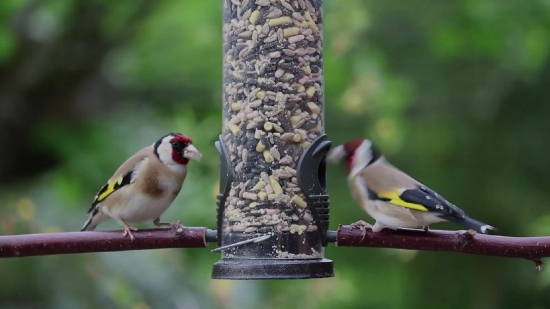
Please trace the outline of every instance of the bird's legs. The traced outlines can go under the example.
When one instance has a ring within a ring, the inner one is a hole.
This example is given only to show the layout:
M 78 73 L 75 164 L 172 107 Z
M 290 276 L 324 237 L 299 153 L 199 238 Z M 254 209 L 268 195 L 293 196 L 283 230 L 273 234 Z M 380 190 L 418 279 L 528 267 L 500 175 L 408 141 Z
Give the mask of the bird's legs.
M 155 226 L 160 227 L 167 226 L 173 228 L 180 226 L 180 220 L 175 221 L 170 223 L 171 222 L 160 222 L 160 217 L 158 218 L 156 218 L 153 222 Z
M 123 222 L 124 228 L 123 237 L 129 236 L 132 242 L 135 238 L 134 235 L 133 237 L 132 231 L 138 231 L 138 229 L 129 225 L 125 222 Z
M 359 228 L 362 234 L 362 238 L 361 241 L 365 238 L 366 234 L 366 227 L 368 227 L 372 229 L 374 228 L 372 225 L 362 220 L 357 221 L 357 222 L 350 224 L 350 227 L 355 228 L 355 227 Z
M 423 229 L 427 234 L 429 231 L 429 225 L 424 225 L 423 228 Z

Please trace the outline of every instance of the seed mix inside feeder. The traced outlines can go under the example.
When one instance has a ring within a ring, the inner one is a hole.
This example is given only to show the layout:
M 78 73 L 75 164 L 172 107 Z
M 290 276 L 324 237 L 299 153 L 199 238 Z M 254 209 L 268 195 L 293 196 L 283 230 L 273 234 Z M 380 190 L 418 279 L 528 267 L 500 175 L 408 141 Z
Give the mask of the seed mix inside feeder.
M 322 4 L 321 0 L 224 0 L 223 53 L 223 123 L 222 134 L 216 145 L 221 156 L 220 193 L 218 197 L 218 236 L 222 260 L 214 265 L 212 277 L 223 279 L 301 278 L 316 278 L 333 276 L 333 262 L 324 258 L 325 233 L 328 228 L 328 197 L 325 184 L 325 156 L 331 145 L 324 133 Z

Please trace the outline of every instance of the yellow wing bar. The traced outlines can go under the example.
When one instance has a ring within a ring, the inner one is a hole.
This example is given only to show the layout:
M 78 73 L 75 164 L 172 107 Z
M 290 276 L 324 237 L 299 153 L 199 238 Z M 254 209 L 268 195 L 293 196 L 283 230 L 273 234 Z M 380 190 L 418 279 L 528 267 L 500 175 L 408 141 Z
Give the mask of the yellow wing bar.
M 101 202 L 103 200 L 108 196 L 113 193 L 116 189 L 116 187 L 118 183 L 119 187 L 123 180 L 123 177 L 119 177 L 118 180 L 119 181 L 113 181 L 107 184 L 107 186 L 105 190 L 99 194 L 98 199 L 97 197 L 97 202 Z
M 124 186 L 130 183 L 132 177 L 133 171 L 131 171 L 123 175 L 119 176 L 119 178 L 107 183 L 101 189 L 96 196 L 96 198 L 92 204 L 96 204 L 102 201 L 114 192 Z
M 402 190 L 392 190 L 394 191 L 390 191 L 380 192 L 377 194 L 380 199 L 384 199 L 388 201 L 387 202 L 397 206 L 399 206 L 416 210 L 421 211 L 428 211 L 428 208 L 427 208 L 421 204 L 408 202 L 403 200 L 401 197 Z

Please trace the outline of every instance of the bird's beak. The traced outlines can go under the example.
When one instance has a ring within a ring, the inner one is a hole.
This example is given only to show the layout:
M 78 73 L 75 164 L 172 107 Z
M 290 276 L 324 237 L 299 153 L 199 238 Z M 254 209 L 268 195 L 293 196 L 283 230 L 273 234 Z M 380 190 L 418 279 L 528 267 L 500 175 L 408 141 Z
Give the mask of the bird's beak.
M 200 161 L 202 157 L 202 155 L 200 151 L 195 147 L 191 144 L 185 148 L 183 155 L 183 157 L 197 161 L 201 162 Z
M 343 145 L 339 145 L 331 150 L 328 154 L 326 158 L 326 161 L 329 163 L 336 163 L 340 162 L 346 157 L 346 153 L 343 147 Z

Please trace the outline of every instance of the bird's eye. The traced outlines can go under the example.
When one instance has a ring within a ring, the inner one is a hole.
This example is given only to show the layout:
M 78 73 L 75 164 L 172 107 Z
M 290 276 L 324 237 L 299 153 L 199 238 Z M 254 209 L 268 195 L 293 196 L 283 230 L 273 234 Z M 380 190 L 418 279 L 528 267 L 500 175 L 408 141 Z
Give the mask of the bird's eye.
M 187 145 L 187 143 L 182 142 L 178 141 L 175 141 L 171 142 L 172 147 L 175 149 L 179 150 L 184 149 Z

